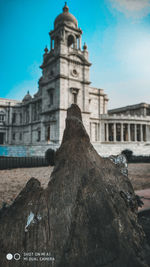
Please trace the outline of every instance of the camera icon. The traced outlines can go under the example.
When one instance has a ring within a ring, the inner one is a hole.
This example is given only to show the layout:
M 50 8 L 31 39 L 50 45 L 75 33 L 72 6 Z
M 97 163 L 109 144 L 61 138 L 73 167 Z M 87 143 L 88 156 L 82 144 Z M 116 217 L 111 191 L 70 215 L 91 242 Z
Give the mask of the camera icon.
M 6 259 L 10 261 L 11 260 L 14 258 L 14 260 L 18 261 L 19 259 L 20 261 L 21 255 L 19 253 L 15 253 L 14 255 L 10 253 L 9 253 L 6 255 Z

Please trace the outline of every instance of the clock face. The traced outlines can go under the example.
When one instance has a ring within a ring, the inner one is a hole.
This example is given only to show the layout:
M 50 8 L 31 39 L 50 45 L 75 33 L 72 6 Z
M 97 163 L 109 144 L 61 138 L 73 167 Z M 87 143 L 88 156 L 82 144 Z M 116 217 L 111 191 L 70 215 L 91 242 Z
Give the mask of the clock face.
M 73 69 L 72 72 L 72 76 L 77 77 L 78 75 L 78 73 L 76 69 Z

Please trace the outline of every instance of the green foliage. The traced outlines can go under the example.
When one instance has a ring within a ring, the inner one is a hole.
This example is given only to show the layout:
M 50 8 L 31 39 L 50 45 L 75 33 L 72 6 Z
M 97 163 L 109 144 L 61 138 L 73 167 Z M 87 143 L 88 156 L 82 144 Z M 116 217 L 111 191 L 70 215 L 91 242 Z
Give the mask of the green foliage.
M 128 149 L 124 150 L 120 153 L 123 154 L 126 156 L 128 162 L 130 162 L 132 158 L 133 154 L 133 151 L 132 151 Z
M 55 150 L 49 148 L 45 153 L 45 158 L 49 165 L 54 166 L 55 164 L 55 152 L 56 154 Z

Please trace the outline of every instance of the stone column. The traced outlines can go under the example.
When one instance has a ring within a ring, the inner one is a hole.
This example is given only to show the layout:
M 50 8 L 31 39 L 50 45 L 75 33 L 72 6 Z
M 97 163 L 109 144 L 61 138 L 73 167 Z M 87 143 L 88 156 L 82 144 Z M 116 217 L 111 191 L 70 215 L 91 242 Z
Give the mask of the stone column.
M 139 141 L 143 142 L 143 126 L 144 125 L 140 124 L 140 138 L 141 140 Z
M 116 142 L 116 123 L 113 124 L 113 128 L 114 132 L 113 130 L 114 137 L 113 135 L 113 141 Z
M 65 29 L 63 32 L 63 41 L 65 41 L 66 35 Z
M 145 125 L 145 142 L 148 140 L 147 135 L 147 125 Z
M 9 121 L 10 111 L 10 107 L 9 108 L 8 106 L 7 111 L 6 124 L 9 125 Z M 6 135 L 5 133 L 6 136 L 5 141 L 6 139 L 6 144 L 9 144 L 9 126 L 7 131 L 6 129 Z M 8 104 L 10 105 L 10 103 Z
M 136 143 L 137 141 L 137 125 L 135 123 L 134 128 L 134 136 L 135 138 L 134 139 Z
M 124 142 L 123 131 L 123 123 L 121 123 L 121 142 Z
M 102 142 L 101 141 L 101 126 L 99 122 L 98 124 L 98 141 Z
M 10 110 L 9 117 L 9 138 L 8 142 L 11 146 L 12 140 L 12 107 L 10 106 L 9 112 Z
M 4 136 L 4 144 L 8 144 L 8 133 L 9 132 L 5 131 Z
M 91 121 L 90 124 L 90 140 L 92 143 L 92 130 Z
M 21 122 L 22 126 L 21 126 L 22 132 L 22 142 L 20 143 L 24 144 L 24 126 L 23 126 L 25 123 L 25 122 L 24 118 L 25 120 L 24 115 L 24 108 L 22 108 L 22 113 L 21 111 L 22 115 L 22 124 Z
M 30 145 L 32 142 L 32 105 L 30 102 L 29 109 L 29 129 L 30 141 Z
M 131 135 L 130 128 L 130 124 L 128 124 L 128 140 L 130 143 L 131 139 Z
M 144 108 L 143 113 L 144 116 L 146 116 L 146 108 Z
M 44 143 L 46 142 L 46 128 L 44 123 L 42 119 L 41 122 L 41 142 Z
M 109 130 L 108 123 L 106 123 L 106 142 L 110 141 L 109 140 Z
M 79 38 L 79 48 L 81 51 L 81 35 Z

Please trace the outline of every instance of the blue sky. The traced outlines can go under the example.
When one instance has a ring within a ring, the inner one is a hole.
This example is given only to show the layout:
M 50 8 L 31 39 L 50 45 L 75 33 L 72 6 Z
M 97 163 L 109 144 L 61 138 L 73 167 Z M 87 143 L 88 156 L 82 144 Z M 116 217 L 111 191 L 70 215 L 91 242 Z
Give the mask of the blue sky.
M 86 41 L 90 56 L 90 61 L 92 63 L 90 79 L 93 87 L 104 88 L 109 97 L 109 108 L 113 108 L 143 102 L 150 103 L 150 0 L 95 0 L 91 1 L 71 0 L 67 1 L 70 11 L 78 20 L 79 26 L 83 31 L 83 35 L 82 42 Z M 0 53 L 0 78 L 0 97 L 22 100 L 28 89 L 32 95 L 37 92 L 38 84 L 38 80 L 42 74 L 39 68 L 42 62 L 43 52 L 46 45 L 49 47 L 50 41 L 48 32 L 53 29 L 53 23 L 56 16 L 61 12 L 65 1 L 59 0 L 55 1 L 49 0 L 0 0 L 0 30 L 1 34 Z

